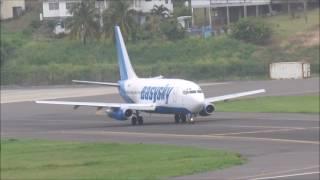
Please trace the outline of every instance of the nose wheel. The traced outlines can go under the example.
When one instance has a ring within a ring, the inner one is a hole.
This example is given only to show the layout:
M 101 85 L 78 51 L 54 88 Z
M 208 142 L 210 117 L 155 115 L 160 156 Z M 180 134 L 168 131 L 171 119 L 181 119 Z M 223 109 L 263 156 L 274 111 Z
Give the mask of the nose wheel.
M 177 124 L 181 123 L 185 123 L 194 124 L 194 120 L 195 116 L 194 114 L 183 114 L 177 113 L 176 115 L 175 113 L 174 120 L 175 118 L 175 123 Z

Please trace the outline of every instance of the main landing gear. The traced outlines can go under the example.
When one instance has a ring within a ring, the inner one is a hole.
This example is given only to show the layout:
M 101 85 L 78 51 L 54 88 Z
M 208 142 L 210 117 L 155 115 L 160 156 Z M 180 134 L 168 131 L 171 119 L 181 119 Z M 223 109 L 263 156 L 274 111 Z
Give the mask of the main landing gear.
M 131 123 L 133 126 L 138 125 L 143 125 L 143 117 L 139 115 L 139 113 L 137 110 L 136 113 L 131 116 Z
M 193 114 L 188 114 L 176 113 L 174 117 L 175 121 L 176 124 L 183 123 L 195 124 L 194 123 L 194 119 L 195 115 Z

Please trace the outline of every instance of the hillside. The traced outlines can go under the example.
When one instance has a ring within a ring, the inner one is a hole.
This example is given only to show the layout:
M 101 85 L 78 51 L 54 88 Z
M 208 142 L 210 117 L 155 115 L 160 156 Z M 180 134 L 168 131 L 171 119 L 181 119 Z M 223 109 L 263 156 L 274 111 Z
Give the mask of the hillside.
M 208 39 L 190 38 L 174 42 L 162 40 L 131 42 L 127 43 L 129 53 L 133 64 L 139 76 L 145 77 L 161 75 L 172 77 L 196 80 L 204 80 L 208 79 L 223 80 L 255 78 L 267 78 L 269 63 L 280 61 L 306 61 L 312 63 L 312 74 L 319 74 L 319 9 L 308 12 L 308 23 L 302 24 L 303 18 L 292 19 L 284 15 L 264 19 L 274 24 L 275 33 L 272 43 L 267 46 L 259 46 L 232 39 L 227 36 L 213 37 Z M 2 85 L 12 84 L 29 85 L 52 84 L 65 84 L 70 83 L 72 79 L 81 79 L 103 81 L 118 81 L 118 75 L 116 53 L 114 45 L 110 41 L 91 42 L 85 46 L 78 41 L 67 38 L 59 39 L 53 39 L 43 36 L 39 36 L 40 30 L 31 23 L 19 29 L 11 30 L 16 20 L 1 23 L 1 53 L 2 59 L 1 71 Z M 33 15 L 27 13 L 21 20 L 28 18 Z

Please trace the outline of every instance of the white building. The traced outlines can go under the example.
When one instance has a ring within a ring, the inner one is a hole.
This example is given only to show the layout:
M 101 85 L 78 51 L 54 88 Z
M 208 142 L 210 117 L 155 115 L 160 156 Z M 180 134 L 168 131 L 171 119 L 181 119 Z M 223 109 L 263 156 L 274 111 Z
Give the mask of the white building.
M 192 26 L 206 26 L 214 28 L 218 28 L 230 24 L 230 22 L 235 22 L 244 17 L 251 16 L 268 16 L 273 15 L 281 11 L 282 12 L 287 11 L 289 15 L 290 13 L 291 6 L 296 5 L 302 6 L 302 8 L 306 10 L 308 6 L 319 6 L 319 0 L 191 0 L 192 22 Z M 205 14 L 205 22 L 196 23 L 197 16 L 199 16 L 199 10 L 201 14 Z
M 42 20 L 55 19 L 63 19 L 72 16 L 69 12 L 69 10 L 72 6 L 74 3 L 78 3 L 82 0 L 43 0 L 42 9 L 43 10 L 41 14 L 40 15 L 40 19 Z M 172 0 L 130 0 L 131 2 L 131 6 L 134 10 L 139 11 L 146 13 L 150 12 L 155 5 L 160 6 L 162 5 L 169 9 L 169 11 L 173 12 L 173 5 Z M 96 6 L 102 11 L 105 9 L 109 7 L 110 0 L 96 0 Z
M 140 11 L 144 13 L 148 13 L 152 10 L 155 5 L 160 6 L 162 5 L 167 8 L 171 12 L 173 12 L 173 5 L 172 0 L 132 0 L 132 8 L 137 11 Z
M 271 0 L 191 0 L 192 20 L 193 18 L 192 24 L 194 25 L 194 11 L 201 8 L 208 17 L 209 26 L 211 27 L 223 24 L 224 24 L 226 20 L 226 24 L 230 24 L 231 20 L 236 21 L 242 16 L 243 17 L 247 17 L 249 13 L 250 10 L 251 13 L 253 8 L 253 10 L 255 15 L 257 16 L 261 13 L 258 12 L 262 10 L 261 8 L 267 6 L 269 13 L 272 13 L 271 4 Z M 224 22 L 219 22 L 219 21 L 223 21 Z
M 263 5 L 270 4 L 271 2 L 271 0 L 191 0 L 191 4 L 193 8 L 200 8 L 207 7 L 211 6 L 212 8 L 219 7 L 223 7 L 230 6 L 228 7 L 237 6 L 250 6 Z
M 23 12 L 25 9 L 25 0 L 0 0 L 1 14 L 1 20 L 4 19 L 8 19 L 20 16 Z

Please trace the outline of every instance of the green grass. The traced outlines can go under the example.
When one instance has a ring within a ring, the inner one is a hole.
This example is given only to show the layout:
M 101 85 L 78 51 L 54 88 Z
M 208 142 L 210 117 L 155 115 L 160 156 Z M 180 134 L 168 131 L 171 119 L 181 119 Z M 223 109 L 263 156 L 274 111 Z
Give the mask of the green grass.
M 319 102 L 320 100 L 318 94 L 313 96 L 290 96 L 268 97 L 261 97 L 252 99 L 248 99 L 238 100 L 227 102 L 221 102 L 216 104 L 217 108 L 217 111 L 226 112 L 259 112 L 282 113 L 319 113 Z
M 63 142 L 36 140 L 20 140 L 10 139 L 8 140 L 1 140 L 1 179 L 118 179 L 161 179 L 174 176 L 178 176 L 211 170 L 220 169 L 242 164 L 245 160 L 237 154 L 228 152 L 190 147 L 180 147 L 168 145 L 125 144 L 111 143 L 91 143 L 69 142 Z
M 294 35 L 299 32 L 303 32 L 315 27 L 319 26 L 319 9 L 315 9 L 307 12 L 308 21 L 306 22 L 302 13 L 298 13 L 299 18 L 292 18 L 291 15 L 286 14 L 273 16 L 272 17 L 268 17 L 264 19 L 265 21 L 270 23 L 274 25 L 275 39 L 280 38 L 287 38 Z

